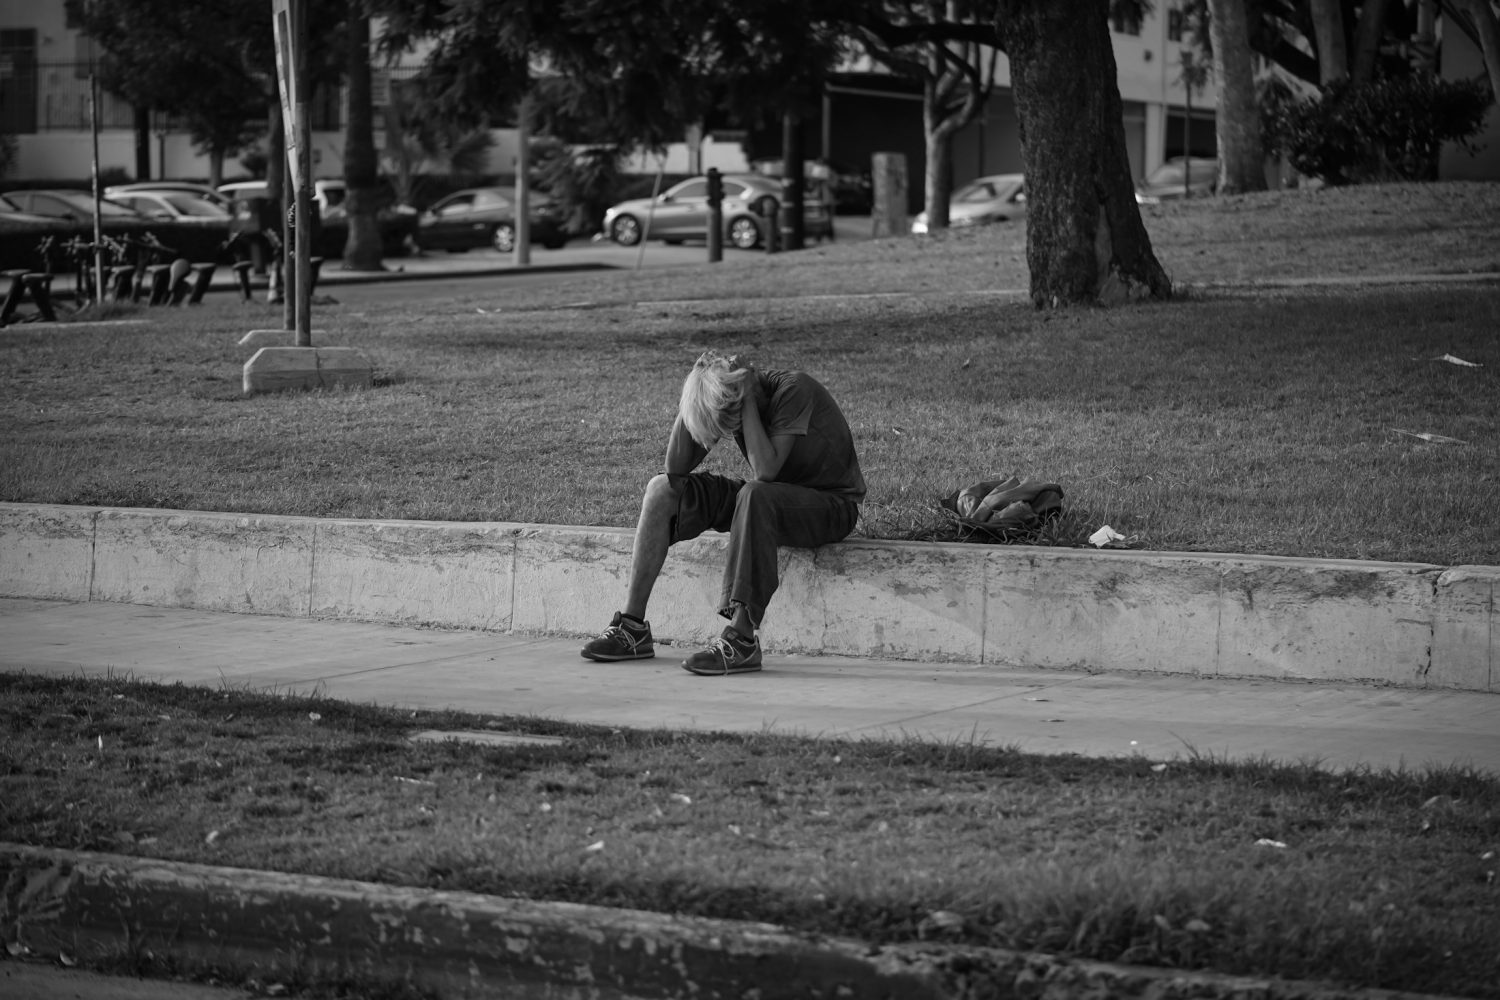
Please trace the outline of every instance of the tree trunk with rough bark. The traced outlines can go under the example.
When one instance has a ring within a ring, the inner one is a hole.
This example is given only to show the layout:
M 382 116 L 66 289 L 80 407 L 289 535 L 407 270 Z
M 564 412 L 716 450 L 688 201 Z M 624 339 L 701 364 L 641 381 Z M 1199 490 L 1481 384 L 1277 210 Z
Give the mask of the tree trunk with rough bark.
M 1368 0 L 1361 10 L 1355 29 L 1355 47 L 1352 59 L 1351 78 L 1355 84 L 1368 83 L 1373 79 L 1386 19 L 1386 12 L 1392 0 Z
M 1496 100 L 1500 102 L 1500 23 L 1488 0 L 1459 0 L 1459 8 L 1471 18 L 1480 40 L 1482 53 L 1492 90 Z
M 1348 58 L 1340 0 L 1310 0 L 1310 11 L 1313 21 L 1321 83 L 1326 84 L 1346 78 L 1348 74 Z
M 1249 38 L 1248 14 L 1244 0 L 1209 0 L 1211 41 L 1213 49 L 1214 72 L 1219 84 L 1219 97 L 1216 114 L 1219 163 L 1218 190 L 1221 195 L 1266 190 L 1265 163 Z
M 342 270 L 383 270 L 381 237 L 378 224 L 378 163 L 373 130 L 372 80 L 370 60 L 370 26 L 362 0 L 349 0 L 347 61 L 346 65 L 348 117 L 345 140 L 344 174 L 346 189 L 344 208 L 348 222 L 348 234 L 343 252 Z
M 1089 303 L 1113 304 L 1140 298 L 1169 299 L 1172 285 L 1155 256 L 1138 208 L 1125 141 L 1123 113 L 1105 5 L 1097 0 L 1001 0 L 995 25 L 1011 64 L 1012 85 L 1019 118 L 1028 201 L 1027 246 L 1031 299 L 1040 308 Z
M 924 125 L 925 147 L 924 207 L 927 214 L 929 231 L 948 228 L 950 219 L 950 201 L 952 190 L 952 130 L 943 116 L 940 99 L 936 94 L 938 81 L 928 80 L 924 88 Z

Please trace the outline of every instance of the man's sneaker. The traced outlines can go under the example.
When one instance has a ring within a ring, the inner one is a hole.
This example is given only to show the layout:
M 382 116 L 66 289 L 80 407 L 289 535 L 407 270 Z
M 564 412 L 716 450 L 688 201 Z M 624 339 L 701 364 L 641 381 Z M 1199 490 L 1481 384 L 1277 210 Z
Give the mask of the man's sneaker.
M 722 675 L 753 672 L 762 670 L 762 655 L 758 638 L 744 638 L 731 627 L 726 627 L 721 636 L 706 648 L 689 656 L 682 665 L 685 670 L 700 675 Z
M 608 627 L 597 637 L 586 644 L 580 652 L 584 658 L 605 662 L 650 658 L 654 657 L 654 644 L 649 623 L 643 622 L 637 624 L 617 612 Z

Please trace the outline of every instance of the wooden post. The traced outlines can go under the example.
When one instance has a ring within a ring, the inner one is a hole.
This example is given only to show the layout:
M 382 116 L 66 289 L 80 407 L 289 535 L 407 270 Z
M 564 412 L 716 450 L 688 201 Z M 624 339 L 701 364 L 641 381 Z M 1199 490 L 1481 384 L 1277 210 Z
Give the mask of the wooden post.
M 887 236 L 904 235 L 908 234 L 907 199 L 907 177 L 905 155 L 898 153 L 874 153 L 872 157 L 873 192 L 872 237 L 877 238 Z

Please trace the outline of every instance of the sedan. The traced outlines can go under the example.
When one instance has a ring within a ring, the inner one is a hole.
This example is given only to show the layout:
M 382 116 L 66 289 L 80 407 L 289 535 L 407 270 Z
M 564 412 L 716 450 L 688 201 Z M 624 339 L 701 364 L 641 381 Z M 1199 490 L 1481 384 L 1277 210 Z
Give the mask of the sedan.
M 227 208 L 219 203 L 197 194 L 173 190 L 154 191 L 150 190 L 129 190 L 110 195 L 109 201 L 127 206 L 153 219 L 188 220 L 209 220 L 223 223 L 226 229 L 231 215 Z
M 162 252 L 197 260 L 217 260 L 224 251 L 228 233 L 228 219 L 184 218 L 159 216 L 151 217 L 110 199 L 102 199 L 99 204 L 101 229 L 106 234 L 120 238 L 144 238 L 149 234 L 165 246 Z M 52 218 L 60 226 L 59 237 L 77 236 L 91 241 L 95 202 L 91 192 L 80 189 L 45 189 L 9 191 L 6 197 L 23 211 Z
M 954 228 L 1023 219 L 1028 212 L 1023 174 L 1002 174 L 977 178 L 961 187 L 951 196 L 949 204 L 949 227 Z M 911 226 L 912 234 L 925 234 L 929 232 L 928 214 L 924 211 L 916 216 Z
M 680 243 L 690 239 L 706 239 L 709 215 L 707 178 L 701 176 L 682 181 L 656 197 L 624 201 L 607 209 L 602 230 L 608 238 L 623 246 L 634 246 L 644 239 L 659 239 L 667 243 Z M 723 196 L 721 203 L 724 236 L 729 244 L 742 249 L 752 249 L 762 243 L 769 220 L 778 218 L 784 194 L 780 179 L 757 174 L 739 174 L 722 176 Z M 805 234 L 816 239 L 832 238 L 834 222 L 826 204 L 810 197 L 804 201 Z
M 231 199 L 212 186 L 193 182 L 160 180 L 158 181 L 140 181 L 107 187 L 103 191 L 105 196 L 118 200 L 119 195 L 137 192 L 176 192 L 193 194 L 217 204 L 228 211 Z
M 487 187 L 460 190 L 438 201 L 419 217 L 415 241 L 421 249 L 443 249 L 460 252 L 488 246 L 502 253 L 510 253 L 516 246 L 516 196 L 514 188 Z M 530 238 L 532 243 L 555 249 L 562 247 L 568 239 L 559 207 L 546 195 L 531 192 L 528 199 L 530 203 Z
M 1149 175 L 1137 188 L 1136 199 L 1138 204 L 1158 204 L 1163 201 L 1188 197 L 1202 197 L 1212 195 L 1216 189 L 1218 172 L 1218 160 L 1211 158 L 1189 158 L 1180 156 L 1169 159 Z
M 95 202 L 92 193 L 82 190 L 60 189 L 20 190 L 7 193 L 6 197 L 22 211 L 72 222 L 91 222 L 94 216 Z M 103 198 L 99 207 L 101 220 L 140 221 L 143 217 L 133 209 Z

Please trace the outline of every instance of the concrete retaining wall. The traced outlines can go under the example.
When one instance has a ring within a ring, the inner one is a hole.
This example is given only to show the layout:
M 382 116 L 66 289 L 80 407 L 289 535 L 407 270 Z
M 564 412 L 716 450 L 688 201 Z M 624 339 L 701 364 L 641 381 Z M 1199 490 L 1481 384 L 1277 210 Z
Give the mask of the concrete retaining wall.
M 951 543 L 853 541 L 814 550 L 782 550 L 783 585 L 769 608 L 763 643 L 768 650 L 1046 667 L 1381 682 L 1405 686 L 1500 691 L 1495 600 L 1500 567 L 1405 564 L 1192 553 L 1104 551 Z M 532 633 L 591 635 L 605 624 L 624 593 L 632 536 L 628 530 L 522 524 L 344 520 L 155 510 L 0 504 L 0 596 L 107 601 L 274 615 L 343 618 Z M 676 546 L 653 596 L 651 617 L 656 636 L 690 644 L 712 638 L 723 624 L 714 614 L 725 548 L 721 536 Z

